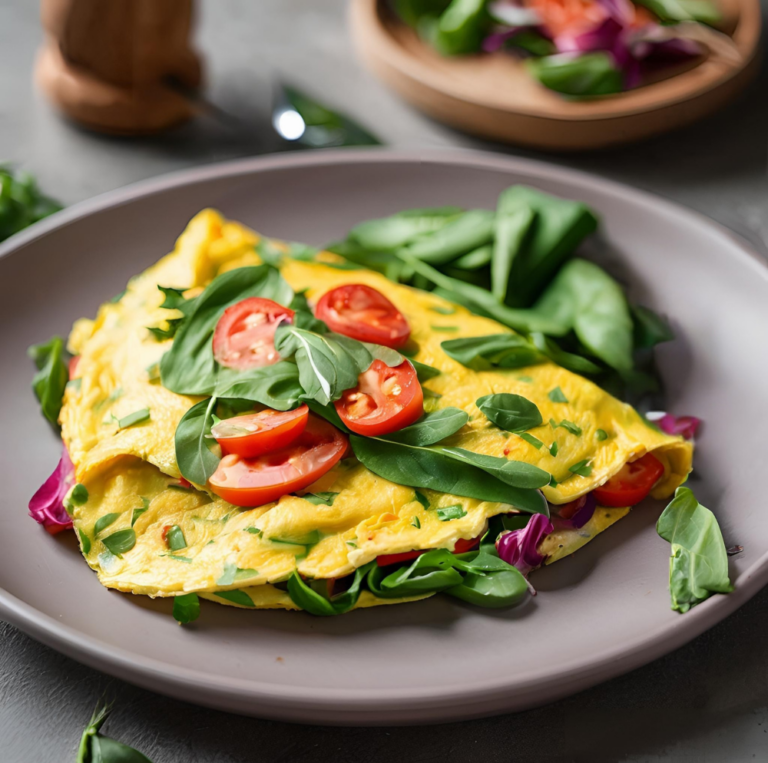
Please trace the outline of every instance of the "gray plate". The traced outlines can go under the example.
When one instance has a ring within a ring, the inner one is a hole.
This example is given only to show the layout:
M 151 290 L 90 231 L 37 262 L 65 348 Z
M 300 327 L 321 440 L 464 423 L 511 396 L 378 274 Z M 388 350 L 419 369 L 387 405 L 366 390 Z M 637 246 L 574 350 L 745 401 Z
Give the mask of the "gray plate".
M 70 208 L 0 246 L 0 355 L 3 359 L 0 423 L 4 483 L 0 498 L 0 615 L 39 640 L 83 662 L 143 686 L 190 701 L 247 714 L 305 722 L 371 724 L 444 721 L 526 708 L 572 693 L 639 666 L 687 642 L 735 610 L 768 581 L 768 521 L 758 485 L 764 450 L 762 419 L 768 406 L 768 269 L 737 240 L 706 219 L 657 198 L 588 175 L 533 162 L 475 153 L 346 152 L 270 157 L 205 168 L 134 186 Z M 169 251 L 190 216 L 208 205 L 269 235 L 318 244 L 340 237 L 353 223 L 413 206 L 449 204 L 492 208 L 501 189 L 520 182 L 589 203 L 601 213 L 608 246 L 594 252 L 631 285 L 632 297 L 669 314 L 680 337 L 659 352 L 671 411 L 700 414 L 706 422 L 696 459 L 698 478 L 692 483 L 701 500 L 718 513 L 727 543 L 742 543 L 746 551 L 732 560 L 733 595 L 714 597 L 683 617 L 670 611 L 667 587 L 668 547 L 653 530 L 661 506 L 648 502 L 573 557 L 535 574 L 539 597 L 510 612 L 481 611 L 439 596 L 419 604 L 379 608 L 325 620 L 288 612 L 244 612 L 206 603 L 199 622 L 183 629 L 172 620 L 170 604 L 104 590 L 79 555 L 72 534 L 52 538 L 26 516 L 26 503 L 57 462 L 59 444 L 40 416 L 28 384 L 32 371 L 25 347 L 56 333 L 65 335 L 76 317 L 94 314 L 100 303 L 121 290 L 127 279 Z

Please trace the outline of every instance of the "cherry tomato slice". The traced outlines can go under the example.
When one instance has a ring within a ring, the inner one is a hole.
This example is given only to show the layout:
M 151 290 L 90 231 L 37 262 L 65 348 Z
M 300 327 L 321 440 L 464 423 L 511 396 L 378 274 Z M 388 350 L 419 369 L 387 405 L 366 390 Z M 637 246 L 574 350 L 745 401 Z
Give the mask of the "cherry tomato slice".
M 352 284 L 335 288 L 323 295 L 317 304 L 315 312 L 317 318 L 325 322 L 331 330 L 358 340 L 396 348 L 401 347 L 406 344 L 410 336 L 410 328 L 406 319 L 390 300 L 374 288 L 361 284 Z
M 245 458 L 252 458 L 288 446 L 298 438 L 306 428 L 309 410 L 306 404 L 296 409 L 284 412 L 268 409 L 256 413 L 239 416 L 223 420 L 213 426 L 211 432 L 221 447 L 224 455 L 235 454 Z
M 347 440 L 341 432 L 322 419 L 309 415 L 304 432 L 290 445 L 255 458 L 247 459 L 234 454 L 225 455 L 209 481 L 212 491 L 231 504 L 246 507 L 257 507 L 277 500 L 282 496 L 306 488 L 328 471 L 339 461 L 347 447 Z
M 341 398 L 334 404 L 337 412 L 347 427 L 354 432 L 366 436 L 377 436 L 392 433 L 412 424 L 420 418 L 423 413 L 423 393 L 413 366 L 407 361 L 391 369 L 383 361 L 376 359 L 368 370 L 358 376 L 358 386 L 343 393 Z
M 620 471 L 603 485 L 593 491 L 598 504 L 607 507 L 627 507 L 635 505 L 645 498 L 664 473 L 664 468 L 661 462 L 652 454 L 648 453 L 636 461 L 624 465 Z
M 263 367 L 276 363 L 280 358 L 274 346 L 274 335 L 279 323 L 293 321 L 294 311 L 269 299 L 250 297 L 235 304 L 226 309 L 217 323 L 213 337 L 213 353 L 215 358 L 221 365 L 239 370 Z
M 428 551 L 426 550 L 418 550 L 414 551 L 377 556 L 377 565 L 380 567 L 387 566 L 414 559 Z M 455 542 L 453 553 L 460 554 L 468 552 L 474 549 L 479 545 L 481 539 L 479 536 L 472 539 L 460 539 Z
M 71 380 L 76 378 L 77 370 L 79 363 L 80 359 L 80 355 L 75 355 L 70 358 L 68 365 L 68 369 L 69 379 Z
M 472 539 L 459 539 L 455 542 L 453 553 L 458 554 L 466 553 L 475 549 L 479 544 L 481 539 L 479 536 Z

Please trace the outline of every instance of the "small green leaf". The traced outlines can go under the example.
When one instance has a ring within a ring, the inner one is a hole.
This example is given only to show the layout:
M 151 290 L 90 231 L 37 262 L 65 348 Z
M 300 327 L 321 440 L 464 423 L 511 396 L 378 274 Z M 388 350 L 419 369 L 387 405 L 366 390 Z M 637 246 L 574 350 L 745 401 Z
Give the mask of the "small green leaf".
M 460 504 L 456 504 L 450 506 L 437 509 L 437 513 L 438 519 L 443 522 L 461 518 L 467 515 L 467 513 Z
M 549 422 L 551 427 L 554 429 L 559 428 L 563 428 L 567 431 L 576 436 L 580 436 L 582 434 L 582 430 L 579 426 L 568 420 L 564 419 L 558 424 L 554 420 L 550 418 Z
M 417 529 L 421 529 L 420 519 L 416 516 L 414 516 L 410 524 Z
M 332 506 L 336 497 L 340 494 L 337 492 L 322 492 L 310 493 L 301 496 L 303 499 L 315 505 L 323 505 Z
M 82 484 L 77 483 L 74 487 L 70 495 L 70 501 L 76 505 L 84 505 L 88 500 L 89 494 L 87 488 Z
M 550 455 L 554 457 L 557 455 L 559 447 L 557 441 L 553 441 L 553 442 L 550 447 L 549 450 Z
M 118 513 L 108 513 L 97 520 L 94 526 L 94 534 L 95 536 L 115 522 L 119 518 L 120 514 Z
M 102 539 L 102 542 L 112 555 L 118 556 L 129 551 L 135 546 L 136 540 L 136 535 L 133 529 L 127 529 L 119 530 L 112 534 Z
M 223 573 L 216 582 L 217 585 L 228 586 L 240 581 L 258 576 L 258 571 L 254 569 L 242 569 L 232 562 L 227 562 L 224 564 Z
M 584 459 L 569 467 L 568 466 L 569 471 L 585 478 L 591 476 L 592 472 L 592 468 L 589 464 L 590 459 Z
M 347 540 L 346 542 L 345 540 L 346 545 L 347 545 L 352 548 L 357 548 L 357 544 L 356 542 Z
M 122 430 L 144 422 L 150 420 L 150 411 L 148 407 L 134 412 L 124 417 L 117 420 L 118 429 Z
M 481 397 L 476 402 L 479 409 L 490 421 L 503 430 L 518 433 L 542 425 L 542 418 L 539 409 L 533 402 L 520 395 L 509 393 L 498 393 Z
M 192 563 L 193 559 L 189 557 L 182 556 L 172 553 L 162 553 L 158 555 L 162 558 L 167 558 L 172 559 L 175 561 L 186 563 Z
M 69 377 L 67 368 L 64 358 L 64 341 L 59 337 L 54 337 L 45 344 L 32 345 L 28 350 L 28 355 L 34 361 L 37 371 L 33 377 L 32 386 L 41 408 L 42 413 L 50 423 L 57 427 L 66 384 Z M 0 217 L 3 212 L 0 207 Z
M 164 341 L 173 338 L 177 332 L 180 325 L 184 319 L 182 317 L 177 319 L 166 319 L 167 328 L 163 328 L 162 326 L 152 327 L 146 327 L 157 341 Z
M 561 403 L 568 403 L 568 399 L 567 399 L 559 386 L 556 387 L 548 393 L 548 397 L 552 402 Z
M 187 547 L 187 543 L 183 531 L 179 525 L 174 525 L 166 532 L 166 541 L 168 548 L 172 551 L 177 551 Z
M 233 590 L 229 591 L 224 591 L 214 592 L 214 595 L 219 598 L 229 601 L 237 605 L 250 608 L 254 608 L 255 604 L 249 595 L 244 590 Z
M 269 541 L 275 543 L 296 546 L 301 546 L 310 547 L 317 544 L 321 540 L 321 536 L 318 530 L 314 530 L 303 536 L 291 538 L 271 537 L 268 538 Z
M 596 435 L 597 440 L 602 441 L 608 439 L 608 435 L 606 431 L 602 429 L 597 429 L 595 433 Z
M 86 555 L 90 553 L 91 547 L 91 541 L 87 534 L 83 530 L 78 528 L 78 534 L 81 542 L 81 546 L 83 554 Z
M 522 432 L 524 433 L 518 433 L 518 436 L 522 439 L 527 442 L 538 450 L 542 447 L 543 443 L 542 441 L 532 435 L 528 433 Z
M 451 315 L 456 313 L 456 309 L 452 307 L 434 306 L 428 307 L 428 309 L 439 314 L 444 315 Z
M 384 437 L 386 440 L 413 446 L 426 446 L 434 444 L 456 433 L 466 424 L 469 418 L 466 412 L 458 408 L 448 407 L 426 414 L 421 420 L 416 423 Z
M 418 490 L 414 491 L 415 495 L 415 500 L 421 504 L 425 510 L 430 510 L 430 502 L 428 498 Z
M 439 376 L 442 372 L 435 368 L 426 364 L 420 362 L 410 358 L 409 361 L 416 371 L 418 380 L 421 383 L 425 382 L 432 378 Z
M 261 536 L 263 531 L 261 529 L 254 527 L 247 527 L 249 528 L 245 528 L 245 531 L 249 533 L 254 535 Z
M 431 325 L 430 327 L 433 331 L 438 332 L 450 332 L 448 333 L 457 332 L 460 328 L 456 326 L 447 326 Z
M 200 602 L 197 593 L 189 593 L 180 595 L 174 597 L 173 606 L 173 616 L 175 620 L 181 624 L 187 624 L 197 619 L 200 614 Z
M 164 294 L 164 300 L 160 307 L 167 309 L 181 309 L 188 301 L 184 298 L 183 294 L 185 290 L 171 287 L 158 286 L 158 289 Z

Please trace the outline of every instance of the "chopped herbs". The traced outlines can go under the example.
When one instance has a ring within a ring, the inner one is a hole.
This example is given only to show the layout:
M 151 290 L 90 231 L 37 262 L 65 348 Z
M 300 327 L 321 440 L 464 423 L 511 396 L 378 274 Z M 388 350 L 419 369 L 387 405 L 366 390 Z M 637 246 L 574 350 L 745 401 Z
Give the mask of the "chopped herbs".
M 87 488 L 82 484 L 77 483 L 74 487 L 70 495 L 70 501 L 76 505 L 84 505 L 88 500 L 89 495 Z
M 542 447 L 543 443 L 542 441 L 530 434 L 525 432 L 523 433 L 519 433 L 518 436 L 538 450 Z
M 78 529 L 78 534 L 81 542 L 81 546 L 83 554 L 86 555 L 90 553 L 91 547 L 91 541 L 87 534 L 81 529 Z
M 150 502 L 148 498 L 142 496 L 141 498 L 143 505 L 141 508 L 134 508 L 132 512 L 131 523 L 132 528 L 141 515 L 147 511 Z
M 579 426 L 568 420 L 564 419 L 558 424 L 554 419 L 550 418 L 549 422 L 550 426 L 554 429 L 563 428 L 567 431 L 576 436 L 580 436 L 582 434 L 582 430 Z
M 595 433 L 597 440 L 602 441 L 608 439 L 608 435 L 606 431 L 602 429 L 597 429 Z
M 223 573 L 216 582 L 217 585 L 228 586 L 236 582 L 255 577 L 259 574 L 257 570 L 248 568 L 244 569 L 240 568 L 235 564 L 231 562 L 224 563 Z
M 436 306 L 432 306 L 428 308 L 428 309 L 439 314 L 444 315 L 451 315 L 456 313 L 456 309 L 451 307 Z
M 250 596 L 244 590 L 233 590 L 229 591 L 224 591 L 214 592 L 214 595 L 219 598 L 229 601 L 234 604 L 244 607 L 252 608 L 256 606 Z
M 166 319 L 167 328 L 159 327 L 147 327 L 148 330 L 157 341 L 164 341 L 173 338 L 177 332 L 184 318 L 179 318 L 175 319 Z
M 150 419 L 150 410 L 146 408 L 134 412 L 124 417 L 117 420 L 118 429 L 121 430 L 128 428 L 137 424 L 142 423 Z
M 548 393 L 548 397 L 552 402 L 561 403 L 568 403 L 568 399 L 567 399 L 559 386 L 556 387 Z
M 437 517 L 443 522 L 461 518 L 467 515 L 467 513 L 460 504 L 457 504 L 446 507 L 437 509 Z
M 459 327 L 455 326 L 447 326 L 431 325 L 430 327 L 433 331 L 440 332 L 455 332 L 459 330 Z
M 425 510 L 430 510 L 430 502 L 428 498 L 418 490 L 414 491 L 415 495 L 415 500 L 419 502 Z
M 173 553 L 162 553 L 158 555 L 163 558 L 168 558 L 173 559 L 180 562 L 188 563 L 192 563 L 193 559 L 188 557 L 177 555 Z
M 340 494 L 337 492 L 319 492 L 317 493 L 308 493 L 301 497 L 314 505 L 323 505 L 332 506 L 336 497 Z
M 345 543 L 352 548 L 356 548 L 355 549 L 358 547 L 356 542 L 347 540 Z
M 254 535 L 261 536 L 263 531 L 261 529 L 254 527 L 247 527 L 249 528 L 245 528 L 245 531 L 249 533 Z
M 194 593 L 179 595 L 174 597 L 173 606 L 173 616 L 175 620 L 181 624 L 187 624 L 197 619 L 200 614 L 200 604 L 198 595 Z
M 112 555 L 118 556 L 129 551 L 135 546 L 136 540 L 136 535 L 134 529 L 127 529 L 119 530 L 112 534 L 102 539 L 102 542 Z
M 158 362 L 156 362 L 147 367 L 146 371 L 148 376 L 148 381 L 151 383 L 155 383 L 160 381 L 160 367 Z
M 574 464 L 569 467 L 569 471 L 573 473 L 583 477 L 587 477 L 591 476 L 592 472 L 592 468 L 589 464 L 589 459 L 585 459 Z
M 554 457 L 557 455 L 559 447 L 557 441 L 554 441 L 551 445 L 549 449 L 549 451 L 550 455 Z
M 291 538 L 269 537 L 268 540 L 274 543 L 289 545 L 310 547 L 316 544 L 321 540 L 321 536 L 318 530 L 313 530 L 313 531 L 303 536 L 295 538 Z
M 94 530 L 93 531 L 95 536 L 97 535 L 116 521 L 120 515 L 119 513 L 108 513 L 97 520 L 94 526 Z
M 522 375 L 516 377 L 517 380 L 526 383 L 533 383 L 534 379 L 531 377 L 526 375 Z
M 416 516 L 414 516 L 410 524 L 417 529 L 421 529 L 420 519 Z
M 171 551 L 176 551 L 187 547 L 187 543 L 183 531 L 179 525 L 173 525 L 168 530 L 166 534 L 166 544 Z

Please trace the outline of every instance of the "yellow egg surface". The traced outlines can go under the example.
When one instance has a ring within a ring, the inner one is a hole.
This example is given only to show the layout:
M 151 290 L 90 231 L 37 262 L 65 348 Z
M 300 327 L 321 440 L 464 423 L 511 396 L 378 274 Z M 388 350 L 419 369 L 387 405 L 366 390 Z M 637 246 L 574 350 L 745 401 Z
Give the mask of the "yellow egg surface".
M 179 288 L 192 297 L 224 270 L 260 263 L 254 248 L 260 236 L 208 209 L 193 218 L 170 254 L 130 281 L 123 296 L 102 306 L 95 320 L 78 320 L 69 338 L 70 351 L 79 356 L 79 384 L 68 386 L 61 415 L 63 436 L 76 470 L 76 479 L 88 489 L 88 500 L 73 511 L 85 558 L 105 586 L 139 594 L 168 597 L 193 591 L 222 604 L 252 608 L 297 608 L 280 585 L 297 569 L 305 578 L 338 579 L 379 556 L 417 549 L 453 548 L 457 540 L 480 536 L 492 515 L 515 512 L 514 506 L 422 490 L 430 505 L 425 509 L 412 488 L 394 484 L 372 473 L 353 458 L 343 460 L 307 490 L 339 493 L 331 505 L 316 505 L 294 494 L 253 510 L 234 507 L 199 486 L 181 487 L 173 437 L 180 418 L 201 398 L 178 395 L 160 385 L 157 364 L 173 340 L 158 340 L 147 327 L 163 328 L 181 313 L 161 308 L 164 296 L 157 286 Z M 322 254 L 328 264 L 285 260 L 280 272 L 295 291 L 305 290 L 311 304 L 332 287 L 352 283 L 366 283 L 386 295 L 409 320 L 414 358 L 443 372 L 423 384 L 430 410 L 451 406 L 467 411 L 469 424 L 444 443 L 479 453 L 524 461 L 550 472 L 558 484 L 542 489 L 550 503 L 570 502 L 605 482 L 626 464 L 652 451 L 666 469 L 652 495 L 666 498 L 687 478 L 692 462 L 692 444 L 654 429 L 636 411 L 585 379 L 549 362 L 513 370 L 474 371 L 449 358 L 439 345 L 447 339 L 509 333 L 509 329 L 429 293 L 395 284 L 375 272 L 334 268 L 334 255 Z M 540 448 L 493 426 L 475 405 L 478 397 L 497 392 L 515 392 L 536 403 L 546 424 L 529 431 L 544 444 Z M 629 509 L 600 509 L 581 531 L 563 530 L 545 539 L 540 548 L 553 561 L 569 554 L 624 515 Z M 133 529 L 136 545 L 121 555 L 112 555 L 101 541 L 107 534 Z M 440 522 L 434 509 L 459 504 L 467 514 L 459 519 Z M 183 535 L 186 546 L 171 553 L 163 534 L 177 526 Z M 362 592 L 357 607 L 398 602 Z M 588 478 L 569 472 L 569 467 L 588 458 L 593 470 Z M 118 422 L 138 412 L 146 412 L 139 424 L 122 428 Z M 558 386 L 568 402 L 553 402 L 548 394 Z M 564 420 L 577 425 L 579 436 L 557 424 Z M 598 440 L 598 429 L 608 436 Z

